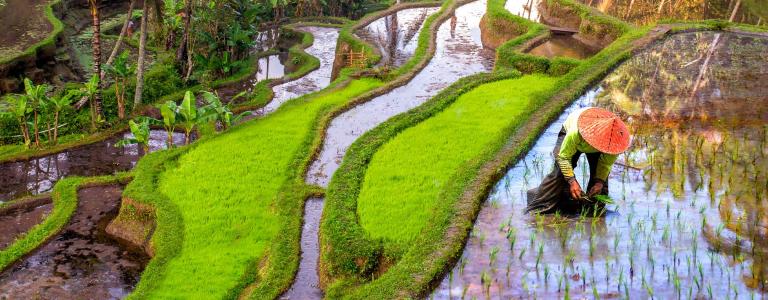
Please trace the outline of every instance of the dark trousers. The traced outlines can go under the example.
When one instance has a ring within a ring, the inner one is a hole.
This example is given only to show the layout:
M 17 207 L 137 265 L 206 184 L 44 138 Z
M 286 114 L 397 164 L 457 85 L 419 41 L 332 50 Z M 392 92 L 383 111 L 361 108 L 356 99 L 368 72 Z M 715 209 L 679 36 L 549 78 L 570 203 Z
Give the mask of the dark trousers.
M 553 170 L 543 179 L 539 187 L 532 189 L 527 192 L 528 202 L 526 212 L 533 213 L 551 213 L 556 211 L 560 211 L 564 213 L 578 213 L 585 208 L 593 208 L 595 204 L 574 199 L 570 196 L 569 185 L 561 171 L 559 166 L 555 160 Z M 590 177 L 586 190 L 582 184 L 582 188 L 585 193 L 589 191 L 597 181 L 596 174 L 596 170 L 599 158 L 603 153 L 586 153 L 587 161 L 589 165 Z M 556 145 L 553 151 L 554 157 L 558 157 L 561 146 L 566 134 L 565 130 L 561 129 L 559 133 Z M 571 159 L 571 166 L 576 169 L 579 158 L 584 153 L 576 152 Z M 606 181 L 600 194 L 608 195 L 608 185 Z

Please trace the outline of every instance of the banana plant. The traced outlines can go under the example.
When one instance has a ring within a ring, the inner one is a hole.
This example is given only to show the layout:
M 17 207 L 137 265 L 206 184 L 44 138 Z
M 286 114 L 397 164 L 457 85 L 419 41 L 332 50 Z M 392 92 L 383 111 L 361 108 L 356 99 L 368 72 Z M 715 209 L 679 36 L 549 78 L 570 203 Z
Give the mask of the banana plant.
M 10 116 L 16 119 L 19 124 L 20 129 L 24 142 L 25 147 L 28 148 L 31 143 L 30 133 L 28 127 L 28 119 L 29 115 L 32 111 L 32 108 L 28 105 L 28 101 L 26 96 L 21 95 L 9 95 L 6 99 L 9 105 L 2 113 L 3 115 Z
M 184 128 L 185 134 L 185 144 L 189 144 L 190 140 L 190 134 L 197 124 L 202 121 L 198 114 L 198 110 L 195 104 L 195 99 L 194 94 L 190 91 L 186 91 L 184 98 L 181 104 L 178 109 L 179 115 L 181 116 L 181 120 L 180 125 Z
M 176 117 L 178 113 L 179 107 L 174 101 L 166 101 L 166 103 L 158 105 L 158 107 L 163 118 L 162 122 L 167 134 L 167 147 L 171 149 L 174 145 L 173 140 L 173 134 L 177 125 L 177 121 Z
M 148 153 L 149 151 L 150 125 L 151 119 L 143 116 L 136 119 L 138 121 L 129 120 L 129 126 L 133 137 L 126 138 L 121 140 L 116 143 L 116 146 L 123 147 L 127 145 L 136 144 L 140 146 L 144 153 Z
M 206 117 L 207 121 L 220 122 L 222 125 L 224 131 L 232 124 L 234 117 L 229 105 L 224 105 L 221 101 L 217 94 L 207 91 L 202 92 L 202 97 L 207 104 L 205 111 L 206 111 Z
M 95 131 L 97 127 L 97 124 L 102 124 L 103 120 L 101 116 L 96 109 L 97 105 L 96 101 L 97 101 L 96 97 L 100 91 L 99 83 L 100 79 L 97 73 L 86 82 L 84 86 L 81 90 L 82 95 L 87 98 L 90 104 L 91 122 L 91 130 Z
M 61 114 L 64 110 L 72 106 L 73 101 L 80 93 L 73 91 L 68 91 L 68 92 L 57 95 L 48 99 L 46 105 L 53 114 L 53 127 L 49 131 L 49 135 L 52 131 L 52 135 L 49 139 L 54 145 L 57 144 L 58 138 L 58 134 L 59 122 Z
M 125 99 L 128 79 L 135 74 L 135 67 L 129 63 L 129 51 L 123 51 L 115 60 L 111 65 L 105 65 L 105 71 L 112 76 L 115 82 L 115 96 L 117 101 L 118 111 L 118 116 L 121 120 L 125 118 Z
M 33 122 L 32 122 L 35 141 L 34 142 L 39 149 L 40 145 L 39 123 L 42 106 L 47 100 L 46 92 L 48 91 L 49 86 L 45 84 L 35 85 L 30 79 L 26 78 L 24 79 L 25 93 L 25 97 L 27 98 L 28 104 L 31 107 L 33 115 Z

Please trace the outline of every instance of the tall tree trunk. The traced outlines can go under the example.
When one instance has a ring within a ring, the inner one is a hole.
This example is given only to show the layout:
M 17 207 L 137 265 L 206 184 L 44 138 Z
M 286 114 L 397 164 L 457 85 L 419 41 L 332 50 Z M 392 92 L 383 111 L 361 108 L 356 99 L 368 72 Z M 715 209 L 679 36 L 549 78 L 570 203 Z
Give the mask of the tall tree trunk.
M 137 66 L 137 79 L 135 92 L 134 99 L 134 104 L 133 109 L 135 110 L 142 102 L 142 97 L 144 82 L 144 76 L 146 48 L 147 28 L 147 4 L 148 0 L 143 1 L 142 9 L 143 11 L 140 28 L 140 33 L 139 54 Z
M 100 33 L 100 21 L 99 10 L 100 0 L 89 0 L 90 7 L 92 18 L 93 35 L 92 39 L 93 57 L 93 75 L 101 75 L 101 56 Z M 93 115 L 95 120 L 99 120 L 101 116 L 101 82 L 100 78 L 97 82 L 98 88 L 92 100 L 93 102 Z
M 124 37 L 127 33 L 129 24 L 132 17 L 133 9 L 135 0 L 130 0 L 129 6 L 128 13 L 124 22 L 119 36 L 111 52 L 111 53 L 106 62 L 105 65 L 111 65 L 117 55 L 117 54 L 122 46 L 123 41 Z M 102 70 L 100 74 L 101 79 L 103 79 L 105 72 Z
M 53 140 L 54 145 L 57 144 L 58 136 L 58 132 L 59 116 L 60 112 L 57 110 L 54 115 L 54 119 Z
M 187 68 L 187 60 L 190 35 L 191 17 L 192 10 L 191 9 L 191 0 L 185 0 L 184 17 L 184 27 L 181 41 L 177 50 L 176 57 L 178 63 L 180 67 L 180 74 L 184 75 Z
M 737 0 L 737 1 L 730 16 L 729 21 L 732 22 L 733 22 L 735 18 L 740 6 L 741 0 Z
M 148 32 L 152 32 L 154 34 L 166 34 L 163 30 L 164 20 L 163 4 L 163 0 L 144 0 L 152 2 L 147 6 L 148 10 L 147 12 L 148 18 Z M 159 41 L 163 39 L 157 39 Z M 154 38 L 158 36 L 154 36 Z

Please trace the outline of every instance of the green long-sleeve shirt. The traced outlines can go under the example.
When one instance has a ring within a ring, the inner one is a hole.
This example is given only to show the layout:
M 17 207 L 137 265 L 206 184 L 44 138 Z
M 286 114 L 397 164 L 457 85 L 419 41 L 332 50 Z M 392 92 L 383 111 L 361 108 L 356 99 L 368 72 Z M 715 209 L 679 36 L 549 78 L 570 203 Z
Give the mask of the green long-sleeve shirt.
M 588 108 L 584 108 L 573 112 L 568 116 L 563 126 L 566 132 L 566 135 L 563 141 L 558 155 L 556 158 L 558 164 L 566 180 L 570 182 L 575 177 L 571 161 L 572 157 L 578 152 L 585 153 L 597 153 L 599 151 L 587 143 L 582 137 L 578 130 L 578 119 L 580 114 Z M 601 180 L 606 181 L 612 167 L 618 156 L 602 153 L 599 158 L 595 176 Z

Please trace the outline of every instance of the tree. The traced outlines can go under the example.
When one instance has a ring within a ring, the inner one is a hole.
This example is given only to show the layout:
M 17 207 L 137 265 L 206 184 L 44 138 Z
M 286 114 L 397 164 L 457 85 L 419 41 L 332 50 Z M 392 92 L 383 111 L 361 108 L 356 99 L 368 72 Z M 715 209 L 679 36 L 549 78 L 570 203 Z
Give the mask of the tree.
M 190 34 L 192 15 L 192 7 L 191 0 L 184 0 L 184 18 L 183 16 L 184 27 L 181 40 L 179 46 L 177 50 L 176 58 L 181 70 L 180 74 L 185 75 L 186 73 L 185 79 L 189 77 L 189 74 L 191 69 L 191 65 L 188 65 L 190 61 L 191 57 L 190 55 L 191 51 L 189 48 L 191 43 L 190 40 Z
M 6 115 L 9 115 L 15 118 L 19 124 L 20 129 L 24 142 L 25 147 L 28 148 L 31 143 L 30 133 L 28 127 L 28 115 L 32 112 L 32 108 L 28 104 L 27 96 L 22 95 L 10 95 L 6 98 L 9 105 L 2 113 Z
M 166 131 L 167 135 L 167 144 L 168 148 L 173 147 L 173 134 L 175 130 L 177 123 L 176 116 L 178 113 L 178 108 L 177 104 L 173 101 L 168 100 L 166 103 L 158 105 L 160 111 L 163 118 L 163 126 Z
M 130 76 L 132 76 L 135 71 L 128 61 L 129 55 L 128 51 L 125 51 L 115 60 L 114 65 L 109 65 L 105 66 L 105 70 L 115 79 L 115 93 L 118 109 L 118 116 L 121 120 L 125 118 L 125 93 L 127 89 L 127 81 Z
M 133 136 L 125 139 L 120 140 L 116 145 L 122 147 L 132 144 L 138 144 L 145 154 L 149 152 L 149 146 L 150 130 L 149 126 L 151 121 L 150 118 L 142 116 L 136 119 L 138 122 L 130 119 L 129 124 L 130 130 Z
M 33 115 L 33 129 L 36 147 L 40 147 L 39 126 L 39 121 L 40 117 L 41 107 L 47 100 L 46 92 L 48 91 L 49 86 L 45 84 L 35 85 L 30 79 L 26 78 L 24 79 L 25 91 L 25 96 L 32 111 Z
M 57 144 L 58 138 L 58 132 L 60 116 L 63 111 L 71 106 L 74 98 L 77 97 L 77 92 L 70 91 L 65 93 L 60 93 L 59 95 L 49 98 L 47 105 L 49 109 L 53 114 L 53 127 L 48 129 L 50 134 L 52 130 L 52 134 L 50 139 L 48 140 L 54 144 Z
M 93 64 L 93 72 L 97 77 L 96 86 L 97 88 L 92 98 L 92 104 L 91 109 L 93 110 L 92 114 L 101 115 L 101 99 L 100 88 L 101 66 L 101 57 L 100 34 L 100 19 L 99 10 L 100 0 L 89 0 L 90 10 L 92 18 L 93 35 L 92 36 Z
M 100 93 L 99 81 L 100 82 L 98 74 L 94 74 L 81 90 L 83 96 L 88 100 L 90 104 L 91 124 L 91 130 L 94 131 L 97 129 L 97 124 L 100 124 L 103 120 L 100 113 L 96 110 L 96 106 L 97 98 Z
M 106 66 L 110 66 L 113 62 L 117 56 L 117 54 L 122 46 L 123 41 L 124 37 L 127 33 L 130 22 L 133 16 L 133 11 L 135 0 L 130 0 L 129 4 L 129 8 L 124 22 L 122 26 L 121 31 L 111 53 L 106 62 Z M 102 80 L 105 74 L 103 70 L 100 74 Z
M 146 48 L 147 28 L 147 1 L 143 1 L 142 9 L 143 9 L 140 28 L 140 34 L 139 51 L 137 67 L 137 76 L 136 87 L 134 97 L 134 104 L 133 109 L 136 109 L 142 102 L 142 97 L 144 81 L 144 76 Z

